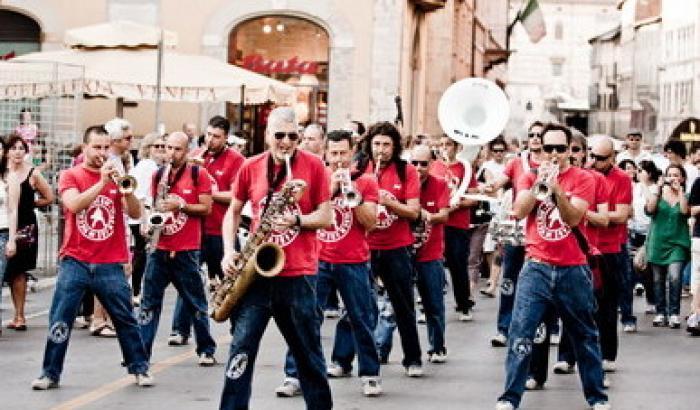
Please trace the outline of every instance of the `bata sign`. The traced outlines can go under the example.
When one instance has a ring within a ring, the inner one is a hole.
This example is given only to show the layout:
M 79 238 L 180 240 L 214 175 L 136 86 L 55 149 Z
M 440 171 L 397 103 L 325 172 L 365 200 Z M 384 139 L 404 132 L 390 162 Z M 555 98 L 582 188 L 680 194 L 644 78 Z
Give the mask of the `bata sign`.
M 317 74 L 318 64 L 317 62 L 302 61 L 296 56 L 290 59 L 284 60 L 267 60 L 260 55 L 255 54 L 243 57 L 242 67 L 255 72 L 267 74 L 277 73 L 282 74 Z

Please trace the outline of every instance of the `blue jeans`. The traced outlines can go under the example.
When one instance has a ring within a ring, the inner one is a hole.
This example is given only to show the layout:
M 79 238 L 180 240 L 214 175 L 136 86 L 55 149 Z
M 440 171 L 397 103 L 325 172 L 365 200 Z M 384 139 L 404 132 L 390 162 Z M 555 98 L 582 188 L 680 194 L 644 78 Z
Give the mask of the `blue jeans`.
M 216 346 L 210 332 L 208 314 L 208 307 L 201 278 L 198 271 L 199 263 L 199 251 L 181 251 L 176 253 L 174 258 L 170 257 L 170 251 L 157 250 L 148 255 L 144 279 L 143 294 L 139 314 L 139 322 L 141 326 L 141 332 L 149 359 L 152 351 L 152 346 L 156 335 L 163 304 L 164 291 L 170 283 L 174 285 L 183 301 L 187 314 L 194 319 L 193 322 L 197 346 L 196 350 L 197 354 L 213 354 Z
M 289 277 L 258 278 L 251 286 L 238 304 L 233 310 L 230 318 L 232 338 L 220 406 L 222 410 L 249 409 L 253 372 L 260 342 L 270 318 L 274 318 L 277 325 L 295 358 L 301 386 L 307 409 L 332 409 L 332 400 L 326 373 L 326 367 L 320 340 L 320 323 L 322 314 L 317 303 L 315 284 L 308 276 Z
M 7 264 L 7 259 L 5 253 L 6 246 L 8 239 L 8 235 L 9 235 L 7 231 L 3 232 L 0 232 L 0 307 L 2 303 L 2 286 L 4 282 L 4 276 Z M 0 325 L 2 322 L 2 309 L 0 309 Z
M 547 310 L 553 306 L 557 309 L 566 328 L 577 342 L 574 347 L 579 364 L 579 371 L 585 397 L 589 405 L 607 401 L 607 397 L 603 391 L 603 378 L 602 361 L 597 331 L 593 316 L 596 306 L 592 288 L 591 273 L 587 265 L 560 267 L 528 260 L 520 274 L 508 339 L 508 350 L 506 362 L 506 376 L 505 391 L 499 399 L 510 402 L 517 408 L 520 403 L 527 377 L 533 342 L 537 328 Z
M 684 263 L 682 262 L 675 262 L 668 265 L 663 265 L 651 264 L 654 277 L 654 285 L 656 304 L 656 313 L 665 316 L 676 315 L 680 314 L 680 304 L 682 286 L 681 273 Z
M 127 282 L 122 265 L 118 263 L 102 264 L 92 264 L 83 262 L 70 257 L 66 257 L 59 262 L 57 279 L 53 298 L 49 314 L 49 330 L 42 367 L 42 376 L 46 376 L 55 381 L 59 381 L 69 341 L 71 330 L 85 290 L 91 290 L 106 309 L 114 324 L 125 364 L 130 374 L 140 374 L 149 370 L 148 359 L 137 321 L 133 314 L 131 302 L 131 290 Z
M 430 347 L 427 353 L 446 353 L 445 340 L 445 308 L 443 291 L 445 280 L 445 271 L 441 260 L 432 260 L 434 261 L 418 262 L 415 263 L 416 273 L 416 284 L 421 298 L 425 313 L 428 337 Z
M 504 244 L 502 271 L 502 276 L 500 290 L 500 298 L 497 319 L 497 332 L 507 337 L 509 327 L 511 322 L 513 307 L 518 281 L 518 277 L 523 266 L 525 255 L 525 250 L 524 246 L 515 246 Z
M 421 352 L 417 329 L 414 294 L 413 289 L 413 276 L 412 257 L 407 246 L 394 249 L 386 250 L 372 250 L 372 273 L 380 277 L 389 297 L 394 311 L 399 332 L 404 356 L 402 363 L 404 367 L 422 364 L 421 357 Z M 464 259 L 465 269 L 466 273 L 466 259 Z
M 222 236 L 210 235 L 204 235 L 201 248 L 200 263 L 203 262 L 207 264 L 208 278 L 223 278 L 223 273 L 221 267 L 221 262 L 223 258 L 223 243 Z M 192 316 L 187 313 L 184 307 L 182 299 L 179 294 L 176 301 L 172 322 L 171 331 L 172 334 L 179 334 L 185 337 L 189 338 L 192 326 Z
M 445 226 L 445 258 L 446 264 L 450 272 L 452 285 L 457 311 L 466 313 L 470 311 L 474 303 L 470 298 L 470 285 L 468 273 L 468 264 L 471 232 L 468 230 L 447 226 Z
M 623 243 L 620 253 L 617 254 L 618 261 L 615 270 L 619 276 L 619 303 L 621 316 L 620 317 L 620 321 L 623 325 L 632 324 L 636 324 L 637 319 L 633 314 L 633 296 L 635 281 L 632 268 L 630 262 L 630 257 L 627 243 Z
M 316 288 L 318 305 L 322 308 L 327 300 L 331 292 L 338 290 L 346 308 L 344 313 L 337 323 L 333 352 L 331 356 L 331 361 L 338 364 L 346 371 L 351 371 L 356 347 L 358 358 L 358 376 L 379 376 L 379 358 L 375 346 L 373 334 L 375 321 L 374 317 L 376 309 L 372 307 L 374 303 L 370 283 L 369 272 L 367 263 L 350 264 L 336 264 L 319 261 Z M 296 364 L 292 355 L 288 350 L 285 365 L 285 372 L 288 377 L 298 378 Z

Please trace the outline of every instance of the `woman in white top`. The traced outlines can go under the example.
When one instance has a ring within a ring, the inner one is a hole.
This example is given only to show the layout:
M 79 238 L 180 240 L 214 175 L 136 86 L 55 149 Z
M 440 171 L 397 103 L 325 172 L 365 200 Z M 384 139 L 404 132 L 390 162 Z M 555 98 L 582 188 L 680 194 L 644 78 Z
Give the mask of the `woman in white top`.
M 135 178 L 137 182 L 137 187 L 134 194 L 146 207 L 151 207 L 153 199 L 151 188 L 154 176 L 159 166 L 162 165 L 165 155 L 165 142 L 163 137 L 158 133 L 149 133 L 143 139 L 140 146 L 138 155 L 139 160 L 135 167 L 128 173 Z M 133 236 L 132 281 L 132 286 L 135 304 L 138 304 L 146 258 L 146 239 L 141 229 L 143 221 L 139 220 L 129 219 L 128 223 Z M 141 213 L 146 217 L 148 212 Z
M 14 177 L 10 176 L 7 167 L 7 147 L 4 140 L 0 138 L 0 299 L 2 295 L 1 290 L 8 259 L 15 255 L 16 251 L 16 237 L 17 215 L 19 196 L 19 185 Z M 0 315 L 0 325 L 3 319 Z M 0 336 L 3 330 L 0 327 Z

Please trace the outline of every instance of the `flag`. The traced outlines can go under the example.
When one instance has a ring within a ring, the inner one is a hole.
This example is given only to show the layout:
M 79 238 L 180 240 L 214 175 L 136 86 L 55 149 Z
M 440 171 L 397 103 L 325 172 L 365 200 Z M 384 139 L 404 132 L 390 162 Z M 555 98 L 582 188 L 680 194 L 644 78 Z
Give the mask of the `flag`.
M 528 0 L 527 4 L 520 14 L 519 19 L 527 33 L 532 43 L 536 43 L 546 35 L 546 28 L 542 12 L 537 0 Z

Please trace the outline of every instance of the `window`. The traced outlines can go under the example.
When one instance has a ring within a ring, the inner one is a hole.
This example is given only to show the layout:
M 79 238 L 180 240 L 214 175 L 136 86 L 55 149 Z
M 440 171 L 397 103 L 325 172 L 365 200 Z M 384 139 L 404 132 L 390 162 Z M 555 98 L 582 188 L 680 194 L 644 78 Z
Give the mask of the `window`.
M 555 39 L 558 40 L 562 40 L 563 38 L 563 25 L 561 21 L 557 21 L 555 25 Z
M 562 63 L 560 62 L 552 62 L 552 75 L 557 77 L 562 75 Z

